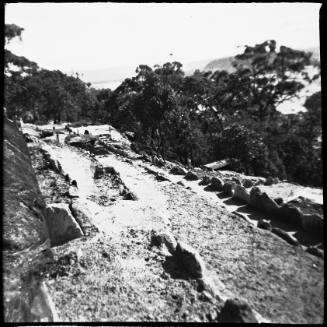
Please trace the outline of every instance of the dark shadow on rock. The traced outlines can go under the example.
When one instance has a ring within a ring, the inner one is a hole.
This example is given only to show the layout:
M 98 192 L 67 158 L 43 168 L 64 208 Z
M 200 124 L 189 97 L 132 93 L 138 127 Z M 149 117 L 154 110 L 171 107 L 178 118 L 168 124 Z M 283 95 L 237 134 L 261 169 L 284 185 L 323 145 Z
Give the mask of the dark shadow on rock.
M 182 268 L 179 262 L 172 256 L 167 256 L 165 262 L 163 263 L 163 267 L 165 271 L 166 272 L 174 279 L 178 279 L 189 280 L 190 278 L 189 273 L 182 269 Z
M 212 192 L 216 192 L 217 191 L 215 187 L 214 187 L 210 184 L 205 187 L 204 188 L 205 191 Z
M 303 231 L 297 231 L 293 236 L 298 240 L 300 244 L 307 246 L 315 246 L 321 243 L 322 241 L 322 239 L 318 237 L 320 236 L 314 237 L 313 235 L 309 235 L 309 234 Z
M 244 206 L 239 208 L 235 211 L 242 213 L 248 214 L 249 219 L 258 221 L 262 219 L 269 220 L 270 224 L 271 223 L 272 227 L 277 227 L 287 232 L 291 231 L 295 231 L 297 230 L 295 227 L 280 220 L 275 216 L 268 213 L 257 211 L 249 206 L 250 205 L 246 205 Z
M 297 239 L 300 244 L 306 246 L 311 246 L 316 245 L 322 242 L 321 238 L 313 236 L 297 227 L 283 221 L 279 218 L 275 216 L 268 213 L 264 213 L 256 210 L 247 205 L 241 207 L 236 210 L 238 212 L 247 214 L 249 219 L 258 221 L 262 219 L 268 220 L 273 228 L 276 227 L 281 229 L 287 232 L 295 231 L 294 238 Z
M 219 193 L 217 193 L 217 197 L 220 199 L 224 199 L 231 198 L 230 196 L 225 194 L 226 193 L 221 192 Z
M 230 198 L 225 201 L 223 202 L 227 205 L 235 205 L 244 206 L 245 204 L 244 202 L 238 199 L 232 198 Z

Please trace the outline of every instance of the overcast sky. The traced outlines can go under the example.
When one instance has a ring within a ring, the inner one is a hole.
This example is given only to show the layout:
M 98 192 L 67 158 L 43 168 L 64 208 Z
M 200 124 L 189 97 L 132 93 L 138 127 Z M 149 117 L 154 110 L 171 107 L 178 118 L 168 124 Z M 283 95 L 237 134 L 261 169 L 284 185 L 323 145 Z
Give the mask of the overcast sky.
M 263 4 L 252 3 L 238 4 L 206 3 L 188 4 L 168 3 L 164 4 L 154 3 L 127 4 L 103 3 L 18 3 L 5 5 L 5 24 L 13 23 L 24 28 L 23 42 L 13 41 L 9 47 L 14 53 L 25 56 L 47 69 L 76 70 L 94 69 L 145 64 L 162 63 L 172 59 L 184 63 L 204 59 L 213 59 L 236 54 L 241 51 L 237 46 L 246 44 L 251 45 L 273 38 L 280 44 L 301 49 L 319 45 L 319 11 L 321 4 L 307 3 L 287 3 Z

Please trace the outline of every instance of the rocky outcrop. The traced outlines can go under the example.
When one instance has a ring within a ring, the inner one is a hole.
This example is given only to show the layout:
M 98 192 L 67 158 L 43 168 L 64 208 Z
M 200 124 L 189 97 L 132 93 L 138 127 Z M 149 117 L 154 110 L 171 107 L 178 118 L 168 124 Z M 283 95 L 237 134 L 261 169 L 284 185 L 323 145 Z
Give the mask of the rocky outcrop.
M 238 298 L 234 298 L 232 299 L 228 299 L 225 303 L 218 317 L 218 321 L 224 323 L 260 323 L 257 319 L 253 310 L 246 301 Z
M 51 246 L 57 246 L 76 238 L 82 237 L 84 234 L 81 228 L 72 215 L 68 205 L 63 203 L 57 203 L 46 206 L 45 214 L 46 222 L 50 240 L 51 240 Z

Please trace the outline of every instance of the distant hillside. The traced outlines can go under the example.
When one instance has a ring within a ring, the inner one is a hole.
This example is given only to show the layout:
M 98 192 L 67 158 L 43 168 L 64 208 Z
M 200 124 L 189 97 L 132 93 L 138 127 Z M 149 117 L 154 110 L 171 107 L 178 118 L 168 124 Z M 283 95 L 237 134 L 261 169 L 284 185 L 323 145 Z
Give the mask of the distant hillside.
M 231 72 L 235 71 L 235 69 L 232 65 L 232 61 L 234 60 L 234 57 L 223 57 L 225 58 L 216 59 L 212 61 L 209 62 L 204 68 L 204 70 L 209 71 L 221 70 L 225 70 L 229 72 Z
M 235 58 L 231 56 L 232 57 L 226 57 L 213 60 L 208 63 L 204 68 L 204 70 L 209 71 L 209 70 L 213 71 L 218 70 L 225 70 L 229 72 L 231 72 L 235 71 L 234 67 L 232 66 L 232 62 Z M 313 47 L 309 48 L 303 50 L 305 51 L 314 53 L 312 55 L 312 59 L 320 61 L 320 48 L 318 47 Z

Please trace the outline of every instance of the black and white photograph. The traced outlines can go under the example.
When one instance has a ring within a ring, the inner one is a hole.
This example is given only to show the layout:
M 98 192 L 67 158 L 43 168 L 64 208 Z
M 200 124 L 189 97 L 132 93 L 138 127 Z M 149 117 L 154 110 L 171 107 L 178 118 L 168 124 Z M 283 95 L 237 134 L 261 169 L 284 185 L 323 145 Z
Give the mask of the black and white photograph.
M 3 321 L 20 327 L 27 323 L 86 324 L 98 325 L 119 323 L 128 325 L 206 323 L 324 324 L 324 255 L 322 91 L 321 73 L 323 5 L 318 2 L 180 3 L 151 2 L 5 2 L 4 11 L 3 155 L 2 164 L 2 259 Z

